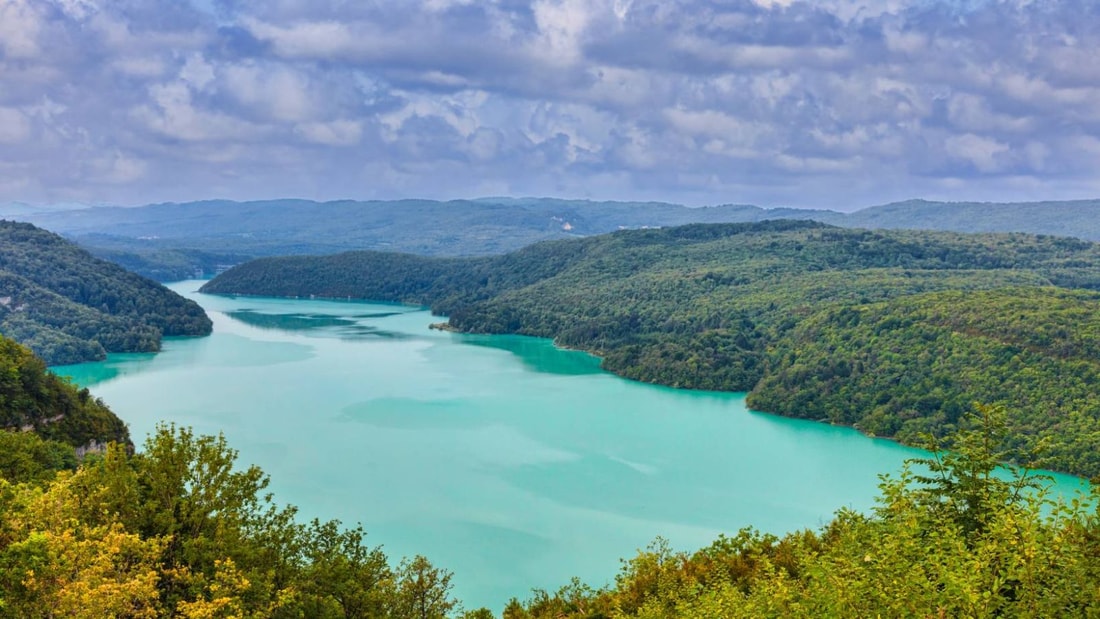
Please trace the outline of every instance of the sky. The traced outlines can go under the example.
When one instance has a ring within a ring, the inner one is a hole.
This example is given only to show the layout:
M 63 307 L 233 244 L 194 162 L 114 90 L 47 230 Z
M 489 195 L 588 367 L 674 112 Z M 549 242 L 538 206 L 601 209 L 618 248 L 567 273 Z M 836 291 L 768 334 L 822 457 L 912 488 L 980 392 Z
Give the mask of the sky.
M 393 199 L 528 196 L 851 209 L 908 198 L 1001 201 L 1095 198 L 1100 192 L 1100 2 L 1079 0 L 276 0 L 0 0 L 0 202 L 132 204 L 217 198 Z

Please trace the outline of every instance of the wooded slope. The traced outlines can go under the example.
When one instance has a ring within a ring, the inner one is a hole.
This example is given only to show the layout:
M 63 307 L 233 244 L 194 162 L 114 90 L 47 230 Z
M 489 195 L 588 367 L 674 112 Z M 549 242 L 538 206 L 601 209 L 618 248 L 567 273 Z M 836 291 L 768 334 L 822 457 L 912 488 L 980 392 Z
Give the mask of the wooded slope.
M 0 333 L 24 343 L 51 365 L 102 359 L 106 352 L 142 352 L 159 350 L 162 336 L 210 334 L 211 322 L 199 306 L 155 282 L 125 270 L 117 265 L 93 257 L 84 250 L 57 235 L 24 223 L 0 221 Z
M 25 347 L 0 335 L 0 430 L 33 431 L 41 437 L 70 445 L 75 448 L 89 446 L 92 441 L 102 445 L 112 441 L 129 445 L 130 439 L 126 425 L 98 399 L 91 396 L 87 389 L 79 389 L 47 370 L 45 363 Z
M 1100 241 L 1100 200 L 1056 201 L 1020 203 L 948 203 L 913 200 L 865 208 L 848 213 L 795 208 L 769 208 L 731 204 L 692 208 L 669 203 L 568 200 L 548 198 L 486 198 L 443 202 L 427 200 L 317 202 L 291 199 L 238 202 L 226 200 L 157 204 L 131 208 L 113 207 L 72 208 L 67 210 L 0 207 L 0 214 L 32 223 L 67 236 L 93 251 L 94 255 L 117 262 L 128 269 L 162 281 L 194 277 L 196 272 L 211 274 L 254 257 L 332 253 L 364 249 L 444 256 L 487 255 L 513 251 L 535 242 L 603 234 L 617 230 L 676 226 L 694 223 L 731 223 L 783 219 L 810 219 L 844 227 L 940 230 L 962 232 L 1019 232 L 1068 236 Z
M 755 224 L 693 225 L 670 229 L 626 231 L 578 240 L 542 243 L 496 258 L 446 259 L 366 252 L 257 260 L 235 268 L 209 282 L 203 291 L 268 295 L 349 297 L 422 303 L 449 317 L 450 327 L 467 332 L 523 334 L 553 338 L 560 344 L 600 354 L 605 368 L 628 378 L 686 388 L 750 391 L 750 404 L 759 410 L 854 425 L 868 432 L 913 442 L 920 432 L 948 433 L 973 400 L 1009 403 L 1015 446 L 1028 451 L 1046 438 L 1053 442 L 1042 463 L 1074 474 L 1100 474 L 1100 411 L 1100 402 L 1089 385 L 1100 384 L 1095 350 L 1100 349 L 1100 295 L 1100 246 L 1062 237 L 851 230 L 810 222 L 778 221 Z

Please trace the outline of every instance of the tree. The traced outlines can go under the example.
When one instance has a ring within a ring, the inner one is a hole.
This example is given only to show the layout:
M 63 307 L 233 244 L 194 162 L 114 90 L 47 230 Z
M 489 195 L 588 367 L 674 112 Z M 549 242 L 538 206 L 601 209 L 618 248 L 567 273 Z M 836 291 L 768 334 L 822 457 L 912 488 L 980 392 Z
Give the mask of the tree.
M 418 555 L 411 560 L 403 560 L 397 570 L 393 614 L 394 619 L 444 619 L 452 611 L 458 607 L 458 601 L 450 597 L 452 573 L 435 567 L 424 557 Z
M 974 413 L 962 419 L 963 425 L 952 437 L 949 450 L 942 449 L 938 441 L 931 438 L 929 447 L 933 452 L 933 457 L 914 459 L 912 463 L 929 468 L 929 473 L 915 476 L 915 481 L 921 486 L 916 495 L 918 503 L 937 517 L 947 518 L 956 523 L 967 535 L 985 532 L 991 517 L 1020 501 L 1026 490 L 1038 490 L 1051 480 L 1048 476 L 1029 474 L 1028 470 L 1014 466 L 1010 468 L 1011 480 L 1004 480 L 994 473 L 1004 462 L 1017 460 L 1014 455 L 1003 447 L 1008 431 L 1006 407 L 975 403 Z

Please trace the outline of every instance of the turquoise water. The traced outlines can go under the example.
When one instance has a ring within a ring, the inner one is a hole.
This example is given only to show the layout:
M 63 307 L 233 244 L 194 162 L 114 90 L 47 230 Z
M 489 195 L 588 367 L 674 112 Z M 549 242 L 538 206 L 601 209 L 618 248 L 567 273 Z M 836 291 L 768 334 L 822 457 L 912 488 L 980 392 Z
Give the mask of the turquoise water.
M 212 337 L 168 340 L 160 354 L 113 355 L 105 362 L 56 368 L 101 397 L 128 423 L 137 444 L 162 420 L 190 426 L 200 433 L 224 433 L 245 464 L 257 464 L 271 475 L 277 500 L 299 506 L 303 516 L 363 523 L 371 545 L 381 544 L 392 559 L 419 554 L 454 572 L 455 593 L 468 607 L 487 606 L 498 612 L 510 596 L 526 597 L 532 587 L 557 588 L 576 575 L 595 587 L 612 581 L 622 559 L 661 535 L 679 549 L 694 549 L 746 526 L 777 533 L 824 524 L 839 507 L 868 508 L 873 502 L 880 473 L 897 471 L 903 460 L 924 452 L 865 437 L 853 430 L 749 412 L 741 394 L 681 391 L 622 380 L 598 369 L 598 360 L 583 353 L 555 349 L 549 341 L 511 336 L 471 336 L 429 330 L 434 319 L 427 311 L 396 305 L 308 300 L 215 297 L 194 292 L 202 282 L 188 281 L 170 287 L 202 304 L 215 323 Z M 1058 477 L 1061 491 L 1079 487 L 1077 479 Z

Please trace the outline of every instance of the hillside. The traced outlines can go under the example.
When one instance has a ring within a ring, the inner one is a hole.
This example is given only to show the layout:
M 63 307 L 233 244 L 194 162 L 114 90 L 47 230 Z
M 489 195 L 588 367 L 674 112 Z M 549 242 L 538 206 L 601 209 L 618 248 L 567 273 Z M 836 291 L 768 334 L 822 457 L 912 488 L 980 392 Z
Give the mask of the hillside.
M 903 229 L 944 230 L 963 232 L 1021 232 L 1074 237 L 1100 242 L 1100 200 L 1053 201 L 1016 203 L 936 202 L 921 200 L 911 200 L 866 208 L 829 221 L 849 227 Z
M 750 206 L 724 206 L 694 209 L 672 204 L 498 198 L 441 202 L 429 200 L 311 202 L 304 200 L 275 200 L 244 202 L 221 200 L 150 205 L 136 208 L 98 207 L 77 210 L 30 212 L 22 207 L 11 216 L 65 235 L 99 256 L 163 281 L 193 276 L 196 272 L 215 274 L 224 266 L 263 256 L 322 254 L 364 249 L 405 252 L 426 255 L 457 256 L 500 254 L 540 241 L 593 235 L 625 228 L 656 227 L 701 222 L 758 221 L 773 212 Z M 795 216 L 808 216 L 810 211 L 792 211 Z
M 750 405 L 769 412 L 855 425 L 868 432 L 914 443 L 920 432 L 948 433 L 975 399 L 1008 405 L 1016 449 L 1029 450 L 1048 438 L 1054 443 L 1043 463 L 1060 470 L 1087 475 L 1099 473 L 1100 400 L 1088 385 L 1100 384 L 1100 294 L 1100 246 L 1073 239 L 1010 234 L 986 235 L 848 230 L 811 222 L 778 221 L 755 224 L 694 225 L 660 230 L 624 231 L 598 237 L 542 243 L 503 256 L 461 259 L 360 252 L 323 257 L 289 257 L 258 260 L 236 267 L 207 283 L 204 292 L 365 298 L 421 303 L 446 316 L 451 329 L 482 333 L 514 333 L 554 338 L 559 344 L 600 354 L 604 368 L 629 378 L 684 388 L 749 391 Z
M 697 223 L 740 223 L 779 219 L 810 219 L 844 227 L 936 230 L 966 232 L 1024 232 L 1100 240 L 1100 200 L 1020 203 L 946 203 L 915 200 L 871 207 L 849 213 L 821 210 L 728 205 L 694 208 L 658 202 L 601 202 L 539 198 L 485 198 L 443 202 L 427 200 L 313 202 L 304 200 L 274 200 L 242 202 L 223 200 L 159 204 L 132 208 L 110 207 L 37 209 L 23 205 L 0 205 L 0 215 L 34 223 L 75 240 L 98 256 L 162 282 L 216 272 L 253 257 L 336 253 L 351 250 L 393 251 L 433 256 L 464 256 L 501 254 L 540 241 L 604 234 L 621 229 L 666 227 Z
M 206 335 L 211 331 L 211 322 L 199 306 L 156 283 L 113 264 L 93 257 L 84 250 L 56 235 L 28 224 L 0 221 L 0 333 L 25 344 L 51 365 L 102 359 L 107 352 L 143 352 L 159 350 L 162 336 Z
M 99 400 L 91 396 L 87 389 L 79 389 L 47 370 L 44 361 L 36 357 L 31 351 L 8 338 L 0 336 L 0 430 L 33 431 L 43 438 L 68 444 L 75 448 L 84 448 L 113 441 L 130 444 L 129 434 L 125 424 Z

